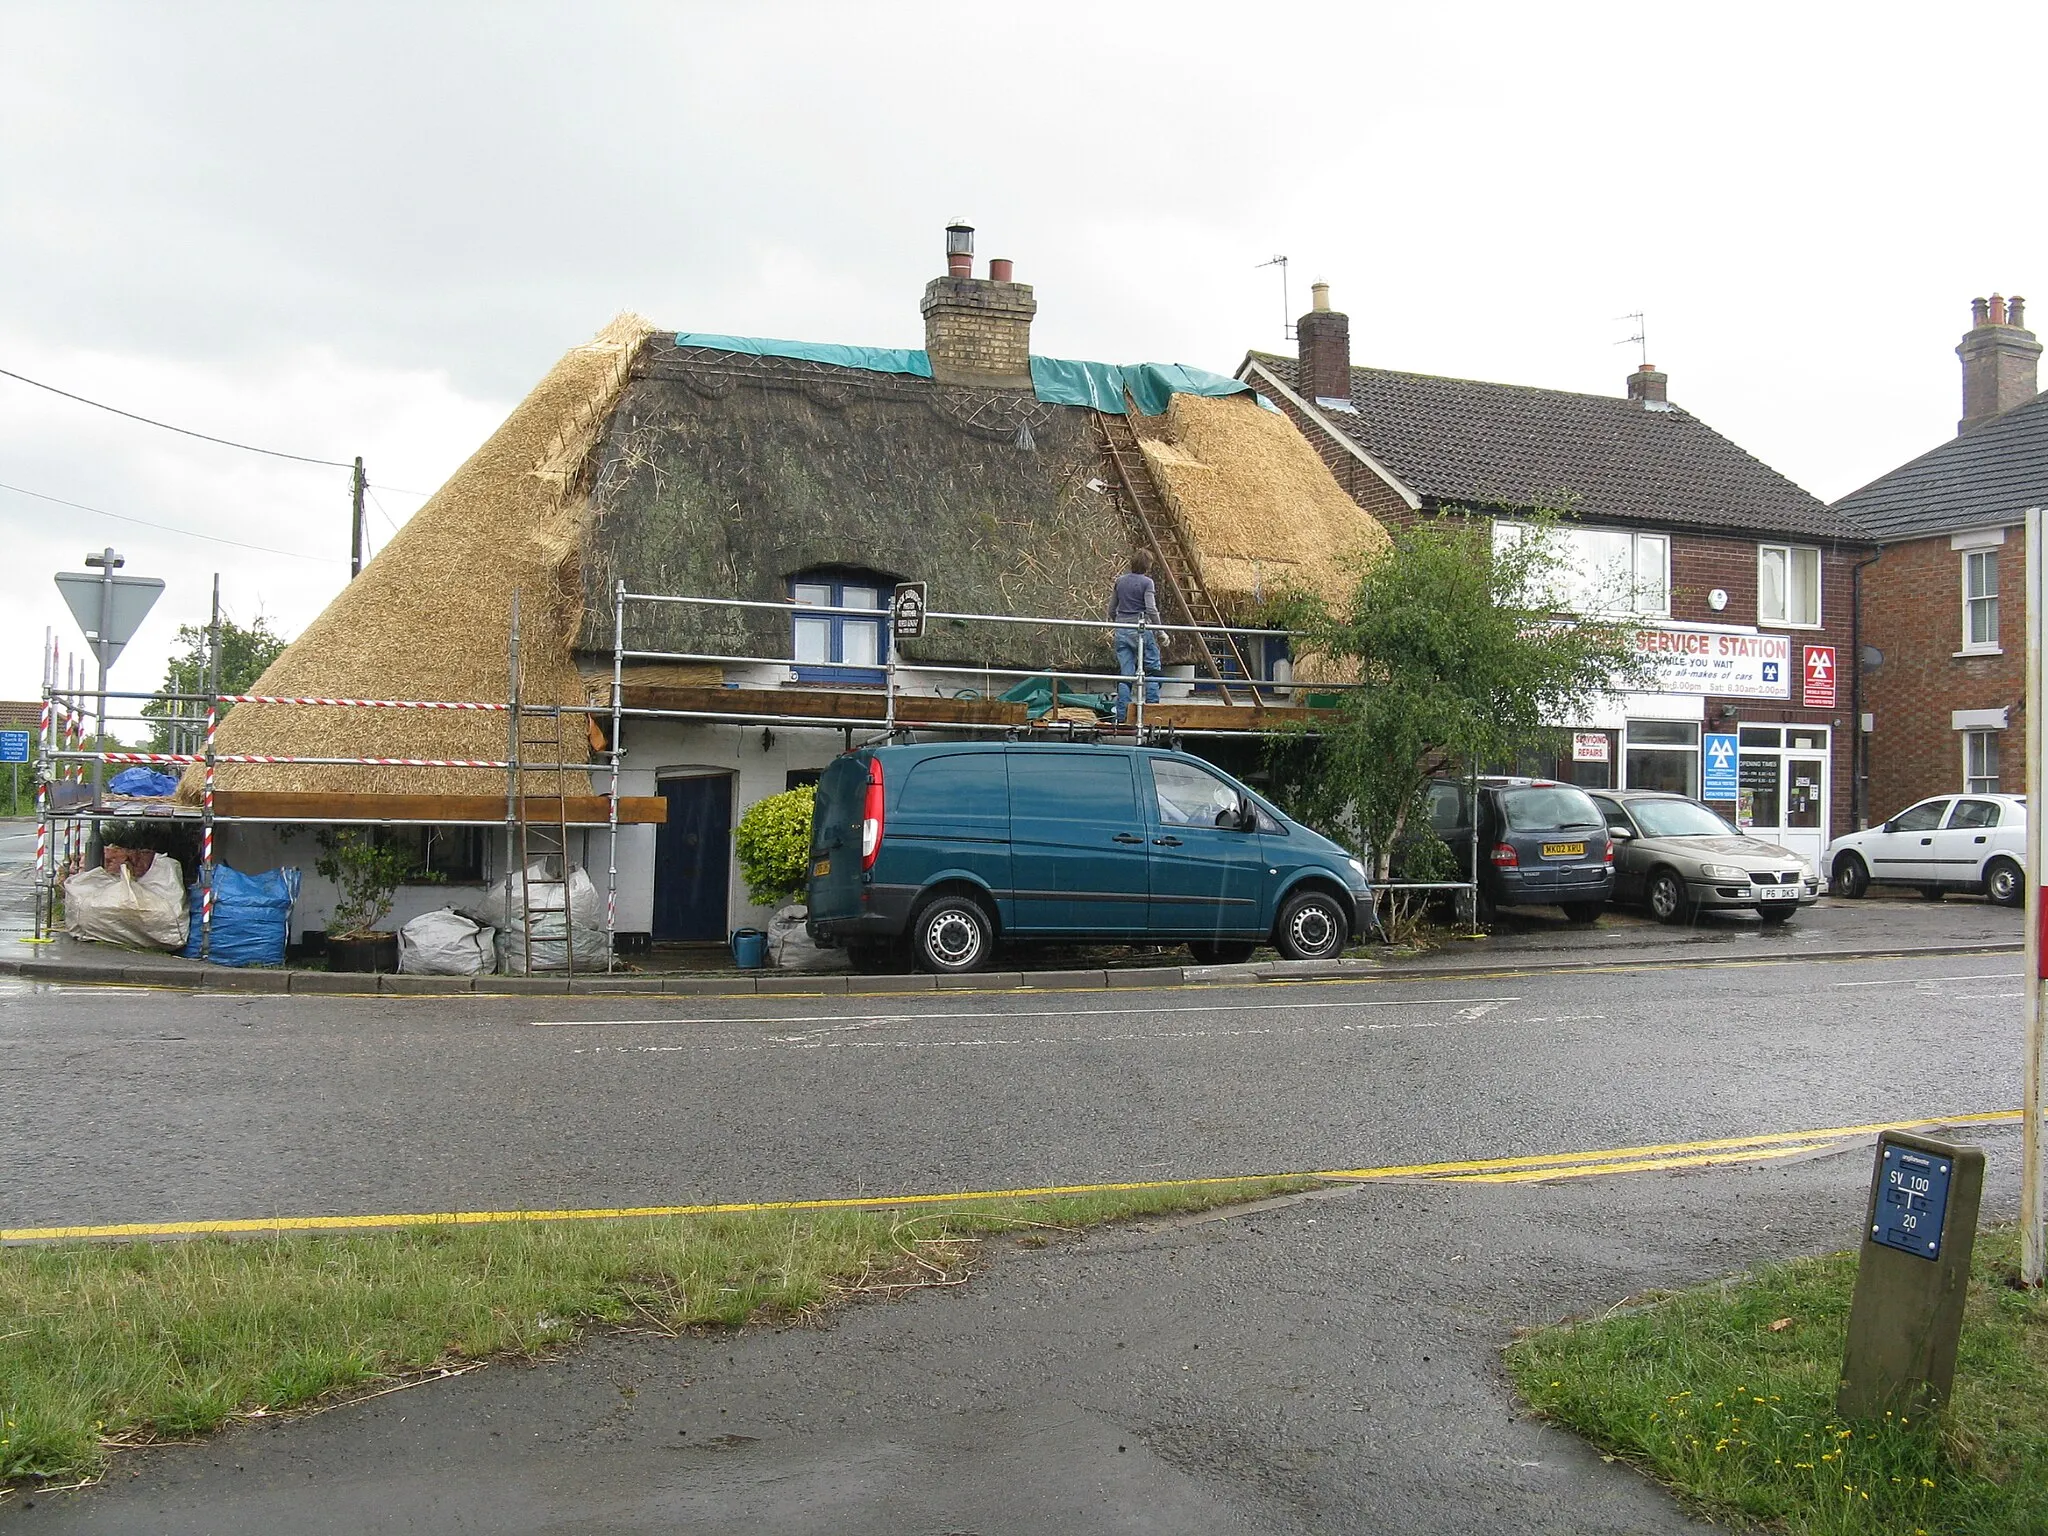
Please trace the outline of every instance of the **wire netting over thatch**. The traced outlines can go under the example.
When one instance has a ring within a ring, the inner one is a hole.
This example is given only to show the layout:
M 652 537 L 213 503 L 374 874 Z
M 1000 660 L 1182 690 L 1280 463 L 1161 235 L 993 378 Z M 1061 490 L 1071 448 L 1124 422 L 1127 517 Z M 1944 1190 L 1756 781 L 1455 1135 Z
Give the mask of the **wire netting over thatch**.
M 1308 442 L 1285 416 L 1258 406 L 1251 396 L 1210 398 L 1175 393 L 1164 418 L 1145 418 L 1140 441 L 1153 477 L 1187 533 L 1205 584 L 1224 611 L 1244 616 L 1256 611 L 1259 601 L 1295 586 L 1337 602 L 1353 587 L 1358 562 L 1383 554 L 1391 542 L 1383 527 L 1346 494 Z
M 623 578 L 629 591 L 786 602 L 789 577 L 813 569 L 865 570 L 891 580 L 925 580 L 933 610 L 1096 618 L 1131 548 L 1131 534 L 1108 489 L 1090 412 L 1038 402 L 1028 392 L 950 390 L 922 381 L 822 368 L 723 367 L 680 348 L 661 356 L 657 342 L 613 415 L 592 495 L 594 521 L 583 570 L 586 654 L 610 650 L 613 583 Z M 1100 632 L 932 622 L 923 641 L 905 642 L 898 653 L 909 662 L 1109 668 L 1109 648 Z M 628 610 L 629 649 L 788 657 L 793 633 L 786 613 L 636 604 Z
M 583 703 L 584 691 L 569 649 L 583 618 L 579 570 L 588 506 L 575 480 L 650 328 L 636 317 L 622 316 L 590 343 L 567 354 L 497 430 L 249 689 L 252 693 L 497 702 L 508 698 L 511 594 L 521 592 L 522 695 L 530 703 Z M 505 714 L 241 705 L 220 725 L 221 753 L 503 759 L 508 749 Z M 216 780 L 222 789 L 405 793 L 488 793 L 505 789 L 503 771 L 285 765 L 222 765 Z M 587 737 L 578 719 L 566 727 L 567 761 L 588 760 Z M 529 793 L 555 794 L 555 775 L 535 775 Z M 588 774 L 566 774 L 570 794 L 589 793 Z M 189 799 L 198 789 L 195 769 L 180 790 Z M 528 748 L 529 761 L 549 755 Z

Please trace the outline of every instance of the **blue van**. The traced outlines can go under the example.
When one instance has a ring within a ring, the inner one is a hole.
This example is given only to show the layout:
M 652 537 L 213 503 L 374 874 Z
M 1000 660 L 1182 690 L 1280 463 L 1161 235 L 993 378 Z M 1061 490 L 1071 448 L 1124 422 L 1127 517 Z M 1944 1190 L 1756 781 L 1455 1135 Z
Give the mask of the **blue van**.
M 860 748 L 833 761 L 823 773 L 815 800 L 808 900 L 810 933 L 819 944 L 846 947 L 857 966 L 881 966 L 907 944 L 914 962 L 933 973 L 968 973 L 988 966 L 997 940 L 1185 944 L 1202 963 L 1239 961 L 1268 940 L 1290 959 L 1334 958 L 1373 915 L 1364 865 L 1213 766 L 1181 752 L 1119 745 L 956 742 Z

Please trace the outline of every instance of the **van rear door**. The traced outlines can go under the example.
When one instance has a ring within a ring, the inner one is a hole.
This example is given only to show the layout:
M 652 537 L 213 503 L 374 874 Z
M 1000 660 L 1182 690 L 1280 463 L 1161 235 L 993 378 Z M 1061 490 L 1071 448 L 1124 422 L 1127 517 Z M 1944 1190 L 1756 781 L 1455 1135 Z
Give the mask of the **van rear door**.
M 838 756 L 822 771 L 814 803 L 807 902 L 811 920 L 851 918 L 861 913 L 860 893 L 862 870 L 861 823 L 867 791 L 869 755 L 863 752 Z
M 1114 749 L 1015 747 L 1008 750 L 1014 897 L 1012 932 L 1113 937 L 1142 934 L 1146 927 L 1149 886 L 1147 821 L 1139 813 L 1131 752 Z

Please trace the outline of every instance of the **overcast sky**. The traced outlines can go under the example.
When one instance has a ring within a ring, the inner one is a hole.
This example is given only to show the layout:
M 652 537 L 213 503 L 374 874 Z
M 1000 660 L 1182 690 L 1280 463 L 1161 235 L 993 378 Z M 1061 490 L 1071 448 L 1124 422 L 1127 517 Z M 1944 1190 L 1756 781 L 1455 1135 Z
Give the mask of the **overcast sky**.
M 1818 495 L 1832 500 L 1952 434 L 1960 403 L 1956 344 L 1974 295 L 2048 292 L 2048 217 L 2039 178 L 2042 5 L 1527 5 L 735 4 L 102 4 L 0 0 L 0 368 L 199 431 L 319 459 L 366 457 L 379 545 L 562 352 L 628 308 L 670 328 L 918 347 L 922 285 L 943 269 L 942 225 L 962 217 L 1037 290 L 1036 352 L 1117 361 L 1174 360 L 1229 373 L 1248 347 L 1282 348 L 1278 252 L 1289 255 L 1294 311 L 1328 278 L 1360 363 L 1613 394 L 1637 360 L 1627 313 L 1641 310 L 1674 399 Z M 0 695 L 35 697 L 44 627 L 83 649 L 49 576 L 108 542 L 170 588 L 116 670 L 116 686 L 154 686 L 177 624 L 204 620 L 213 571 L 235 618 L 266 612 L 294 635 L 347 578 L 348 475 L 178 438 L 0 378 Z M 27 496 L 24 491 L 189 531 L 173 534 Z

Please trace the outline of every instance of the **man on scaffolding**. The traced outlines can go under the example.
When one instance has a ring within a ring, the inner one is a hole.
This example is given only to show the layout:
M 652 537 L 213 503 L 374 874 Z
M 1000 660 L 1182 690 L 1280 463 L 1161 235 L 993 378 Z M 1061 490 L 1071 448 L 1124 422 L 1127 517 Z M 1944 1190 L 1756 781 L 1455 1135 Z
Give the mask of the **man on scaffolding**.
M 1160 696 L 1161 653 L 1154 630 L 1139 627 L 1145 622 L 1155 626 L 1161 622 L 1155 583 L 1149 574 L 1150 556 L 1141 549 L 1132 554 L 1127 571 L 1116 579 L 1107 609 L 1120 673 L 1127 680 L 1139 675 L 1139 658 L 1142 652 L 1146 704 L 1158 704 Z M 1118 684 L 1118 718 L 1128 722 L 1131 717 L 1131 682 L 1125 681 Z

